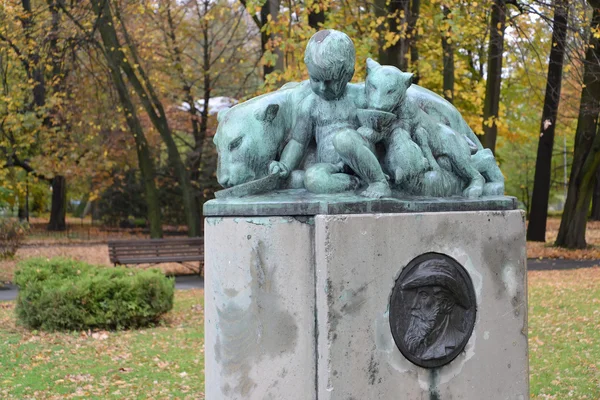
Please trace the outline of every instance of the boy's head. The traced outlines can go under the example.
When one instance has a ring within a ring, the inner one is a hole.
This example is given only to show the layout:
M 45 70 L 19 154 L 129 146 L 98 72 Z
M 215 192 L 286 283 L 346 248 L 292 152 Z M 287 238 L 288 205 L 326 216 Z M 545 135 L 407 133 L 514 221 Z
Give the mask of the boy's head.
M 346 85 L 351 79 L 354 73 L 355 57 L 355 50 L 352 40 L 344 33 L 334 30 L 321 30 L 311 37 L 306 47 L 304 60 L 309 72 L 311 87 L 314 93 L 327 100 L 334 100 L 339 98 L 343 95 Z

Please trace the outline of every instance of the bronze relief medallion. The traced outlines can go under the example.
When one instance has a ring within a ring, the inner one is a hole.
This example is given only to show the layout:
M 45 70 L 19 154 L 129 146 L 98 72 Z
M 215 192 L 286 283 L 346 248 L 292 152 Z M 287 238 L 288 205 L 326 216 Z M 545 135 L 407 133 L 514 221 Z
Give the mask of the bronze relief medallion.
M 427 253 L 419 256 L 408 263 L 396 281 L 390 298 L 389 311 L 390 326 L 395 343 L 403 355 L 414 364 L 426 368 L 435 368 L 448 364 L 462 352 L 473 331 L 476 315 L 476 299 L 472 281 L 466 270 L 454 259 L 446 255 L 438 253 Z

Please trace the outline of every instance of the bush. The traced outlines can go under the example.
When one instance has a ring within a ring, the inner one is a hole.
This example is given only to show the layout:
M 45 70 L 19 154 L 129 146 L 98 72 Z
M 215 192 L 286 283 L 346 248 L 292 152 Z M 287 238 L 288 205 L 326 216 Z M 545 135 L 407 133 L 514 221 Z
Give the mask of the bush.
M 21 222 L 15 219 L 4 218 L 0 220 L 0 259 L 12 258 L 16 253 L 22 242 L 29 230 L 29 225 L 25 222 Z
M 158 322 L 161 316 L 173 308 L 174 280 L 166 277 L 159 270 L 133 270 L 122 267 L 110 268 L 95 266 L 69 259 L 55 258 L 50 260 L 44 259 L 29 259 L 20 263 L 15 274 L 15 282 L 20 289 L 17 299 L 16 312 L 19 322 L 30 328 L 53 331 L 58 330 L 122 329 L 144 327 Z

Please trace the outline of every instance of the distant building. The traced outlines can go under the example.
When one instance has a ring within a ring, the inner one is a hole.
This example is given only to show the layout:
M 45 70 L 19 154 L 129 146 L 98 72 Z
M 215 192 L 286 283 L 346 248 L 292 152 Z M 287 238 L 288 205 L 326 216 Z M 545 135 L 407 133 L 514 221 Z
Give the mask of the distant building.
M 227 109 L 237 104 L 239 101 L 236 99 L 228 97 L 219 96 L 210 98 L 209 104 L 208 115 L 214 115 L 223 109 Z M 205 100 L 201 99 L 196 102 L 196 107 L 201 113 L 204 109 L 204 101 Z M 187 102 L 183 102 L 179 109 L 185 111 L 189 111 L 190 106 Z

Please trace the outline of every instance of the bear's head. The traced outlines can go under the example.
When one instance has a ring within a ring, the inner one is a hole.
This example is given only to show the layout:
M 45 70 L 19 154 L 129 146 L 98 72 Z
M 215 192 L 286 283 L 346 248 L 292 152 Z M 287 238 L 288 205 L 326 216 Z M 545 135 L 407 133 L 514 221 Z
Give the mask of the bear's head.
M 368 57 L 367 62 L 367 76 L 365 84 L 367 106 L 368 108 L 382 111 L 393 112 L 403 103 L 407 89 L 411 86 L 413 78 L 413 74 L 403 72 L 397 68 L 392 66 L 383 66 Z
M 263 101 L 249 101 L 235 106 L 230 109 L 219 112 L 218 117 L 218 128 L 213 140 L 218 153 L 217 179 L 220 185 L 227 188 L 261 178 L 268 174 L 268 167 L 271 161 L 275 160 L 285 137 L 285 129 L 282 117 L 278 117 L 280 109 L 279 104 L 267 104 Z

